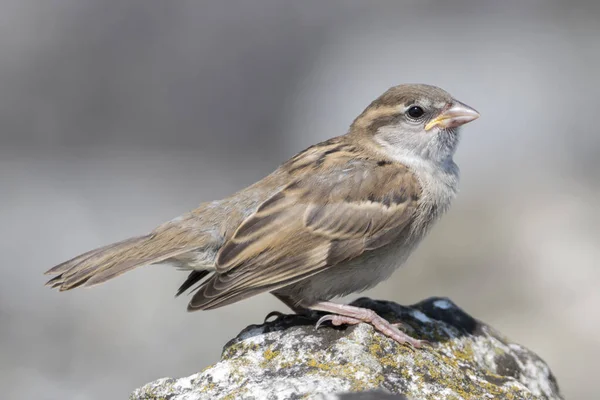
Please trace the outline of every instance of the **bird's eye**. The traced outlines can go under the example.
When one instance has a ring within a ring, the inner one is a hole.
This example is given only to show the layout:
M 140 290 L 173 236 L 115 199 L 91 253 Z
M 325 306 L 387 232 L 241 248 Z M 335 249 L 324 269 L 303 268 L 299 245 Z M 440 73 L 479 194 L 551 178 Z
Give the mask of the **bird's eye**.
M 407 114 L 412 118 L 416 118 L 415 119 L 419 118 L 423 116 L 424 112 L 423 108 L 419 106 L 414 105 L 408 108 Z

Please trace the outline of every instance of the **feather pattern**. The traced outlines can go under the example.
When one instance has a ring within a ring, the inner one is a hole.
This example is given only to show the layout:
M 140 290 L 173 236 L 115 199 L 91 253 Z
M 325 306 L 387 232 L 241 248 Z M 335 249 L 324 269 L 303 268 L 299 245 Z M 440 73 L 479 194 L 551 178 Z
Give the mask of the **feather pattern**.
M 366 151 L 358 152 L 356 146 L 345 142 L 342 138 L 337 138 L 309 148 L 283 165 L 280 173 L 288 174 L 288 184 L 263 202 L 254 213 L 242 221 L 232 236 L 223 244 L 217 255 L 214 275 L 199 288 L 189 305 L 189 309 L 208 309 L 222 306 L 260 292 L 275 290 L 320 272 L 345 260 L 352 259 L 367 251 L 386 245 L 396 238 L 413 217 L 422 190 L 413 173 L 400 163 L 385 161 Z

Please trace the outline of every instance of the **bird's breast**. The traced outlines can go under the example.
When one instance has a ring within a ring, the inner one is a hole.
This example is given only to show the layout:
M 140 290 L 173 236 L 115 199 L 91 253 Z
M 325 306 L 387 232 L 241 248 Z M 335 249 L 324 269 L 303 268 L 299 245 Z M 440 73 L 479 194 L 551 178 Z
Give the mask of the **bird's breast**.
M 294 299 L 302 300 L 303 304 L 309 304 L 327 300 L 363 291 L 373 287 L 386 279 L 401 265 L 406 261 L 414 244 L 399 243 L 395 242 L 387 245 L 375 251 L 368 252 L 352 260 L 341 263 L 326 270 L 289 286 L 277 291 Z
M 458 167 L 451 161 L 443 167 L 427 163 L 420 164 L 411 168 L 419 180 L 422 190 L 422 195 L 417 208 L 415 222 L 413 226 L 415 233 L 424 236 L 429 230 L 432 225 L 450 206 L 458 191 L 459 173 Z

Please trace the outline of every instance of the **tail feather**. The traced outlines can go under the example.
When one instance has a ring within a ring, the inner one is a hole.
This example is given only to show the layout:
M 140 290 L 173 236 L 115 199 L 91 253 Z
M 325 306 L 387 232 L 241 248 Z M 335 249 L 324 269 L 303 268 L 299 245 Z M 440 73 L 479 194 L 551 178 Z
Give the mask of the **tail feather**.
M 159 263 L 175 255 L 179 254 L 182 250 L 174 250 L 156 254 L 152 257 L 129 260 L 121 263 L 117 263 L 110 267 L 104 269 L 104 270 L 97 273 L 87 280 L 84 286 L 88 287 L 103 283 L 135 268 L 153 263 Z
M 59 264 L 45 272 L 46 275 L 52 275 L 61 274 L 68 271 L 74 266 L 79 264 L 110 249 L 114 249 L 116 247 L 121 247 L 133 242 L 136 242 L 141 238 L 137 237 L 132 238 L 128 239 L 122 241 L 98 248 L 92 250 L 77 256 L 60 264 Z
M 161 246 L 153 242 L 154 234 L 129 239 L 106 246 L 83 254 L 56 266 L 47 271 L 46 274 L 58 275 L 48 281 L 46 285 L 63 291 L 72 289 L 83 285 L 88 286 L 99 284 L 118 276 L 137 267 L 160 262 L 172 257 L 190 250 L 188 246 Z
M 194 270 L 189 274 L 187 278 L 179 288 L 175 296 L 175 298 L 179 296 L 189 289 L 195 284 L 199 282 L 208 275 L 212 271 L 208 270 Z
M 58 275 L 46 282 L 46 286 L 48 286 L 52 288 L 56 288 L 61 286 L 62 284 L 62 276 Z

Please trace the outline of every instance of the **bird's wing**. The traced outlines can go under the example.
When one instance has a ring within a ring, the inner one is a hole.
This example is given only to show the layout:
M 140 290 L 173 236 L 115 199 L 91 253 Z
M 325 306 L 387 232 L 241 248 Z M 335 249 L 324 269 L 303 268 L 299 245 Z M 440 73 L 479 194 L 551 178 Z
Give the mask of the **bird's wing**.
M 421 191 L 420 185 L 411 171 L 401 164 L 370 159 L 358 159 L 340 149 L 328 152 L 322 149 L 294 159 L 284 166 L 290 174 L 291 183 L 262 203 L 254 213 L 243 221 L 232 236 L 221 248 L 217 256 L 216 273 L 198 288 L 189 305 L 190 310 L 216 308 L 265 291 L 271 291 L 298 281 L 339 263 L 356 257 L 364 252 L 386 245 L 398 236 L 413 216 Z

